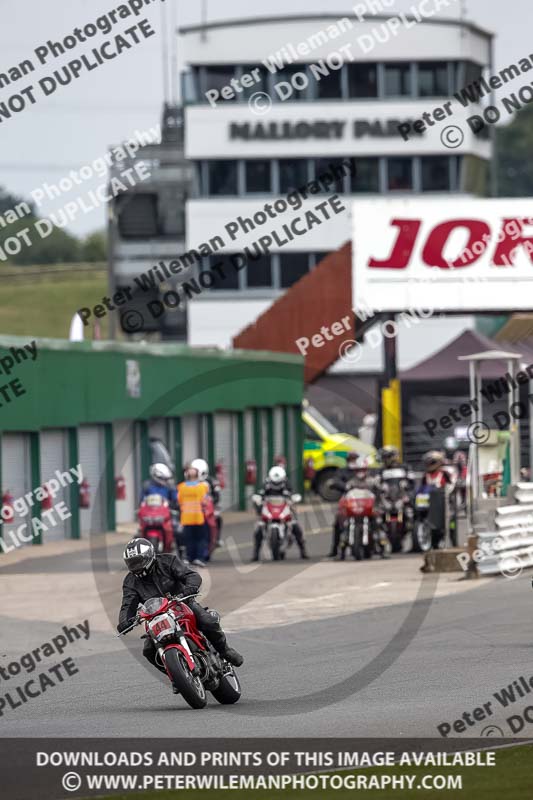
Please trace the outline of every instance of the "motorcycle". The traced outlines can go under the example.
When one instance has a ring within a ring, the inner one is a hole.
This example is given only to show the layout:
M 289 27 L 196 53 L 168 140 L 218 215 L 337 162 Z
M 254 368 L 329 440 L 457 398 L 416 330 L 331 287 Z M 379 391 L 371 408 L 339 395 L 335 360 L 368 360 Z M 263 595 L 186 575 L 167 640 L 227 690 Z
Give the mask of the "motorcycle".
M 404 477 L 406 473 L 403 468 L 383 470 L 382 478 L 380 503 L 384 514 L 384 523 L 393 553 L 401 552 L 404 536 L 411 532 L 413 523 L 413 511 L 410 498 L 407 491 L 410 482 Z
M 194 614 L 183 601 L 198 595 L 192 594 L 184 597 L 171 596 L 151 598 L 139 607 L 135 620 L 131 626 L 118 635 L 125 635 L 139 625 L 144 624 L 145 636 L 151 639 L 156 649 L 156 662 L 164 668 L 175 690 L 194 710 L 207 706 L 207 690 L 221 704 L 234 704 L 241 698 L 241 686 L 233 666 L 220 656 L 202 633 L 198 630 Z
M 301 494 L 292 494 L 290 498 L 283 495 L 273 495 L 262 498 L 261 495 L 253 495 L 252 500 L 260 514 L 264 537 L 267 541 L 274 561 L 285 559 L 287 551 L 293 543 L 294 539 L 292 531 L 293 518 L 292 505 L 301 502 Z
M 173 540 L 173 518 L 168 502 L 163 496 L 156 494 L 150 494 L 143 499 L 138 511 L 138 517 L 140 528 L 138 536 L 149 540 L 153 545 L 157 553 L 171 552 Z
M 387 556 L 390 550 L 390 545 L 383 534 L 380 513 L 376 506 L 374 493 L 368 489 L 356 488 L 349 488 L 339 501 L 339 514 L 342 524 L 339 546 L 340 559 L 344 561 L 347 548 L 358 562 L 364 558 L 371 558 L 374 552 L 378 554 L 383 558 Z
M 426 552 L 431 549 L 437 549 L 445 546 L 448 537 L 452 546 L 457 546 L 457 518 L 455 486 L 451 485 L 441 487 L 426 485 L 420 489 L 415 498 L 416 514 L 416 520 L 413 533 L 413 551 L 418 552 Z

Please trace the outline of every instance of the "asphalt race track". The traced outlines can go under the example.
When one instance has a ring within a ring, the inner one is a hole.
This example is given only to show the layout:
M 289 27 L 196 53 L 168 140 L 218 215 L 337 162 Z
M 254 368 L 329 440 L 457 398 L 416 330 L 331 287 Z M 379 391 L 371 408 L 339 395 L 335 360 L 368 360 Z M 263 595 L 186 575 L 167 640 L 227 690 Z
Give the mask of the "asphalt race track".
M 219 550 L 206 578 L 208 603 L 222 611 L 231 643 L 243 652 L 246 661 L 240 672 L 244 695 L 237 705 L 225 708 L 212 700 L 206 709 L 195 712 L 171 693 L 169 683 L 140 659 L 141 644 L 137 634 L 118 641 L 100 604 L 115 609 L 120 597 L 122 539 L 108 550 L 79 550 L 52 557 L 44 552 L 0 569 L 2 642 L 0 665 L 20 657 L 25 651 L 54 636 L 65 622 L 91 619 L 91 640 L 70 646 L 63 656 L 73 656 L 80 673 L 17 709 L 5 709 L 0 721 L 0 736 L 305 736 L 438 737 L 437 726 L 491 700 L 493 694 L 516 679 L 533 675 L 530 577 L 463 582 L 459 591 L 456 574 L 441 591 L 443 578 L 419 575 L 419 556 L 397 556 L 386 562 L 333 564 L 321 560 L 329 545 L 329 533 L 317 532 L 309 538 L 310 562 L 301 562 L 293 552 L 286 563 L 264 563 L 255 569 L 248 564 L 250 527 L 248 520 L 225 528 L 235 551 Z M 494 715 L 469 727 L 463 735 L 480 736 L 490 723 L 499 726 L 506 737 L 512 735 L 505 718 L 528 706 L 527 695 L 508 710 L 494 706 Z M 521 735 L 531 736 L 533 726 L 526 724 Z M 2 694 L 8 690 L 8 681 L 1 681 Z M 64 608 L 72 597 L 71 614 Z M 235 552 L 243 561 L 236 567 Z

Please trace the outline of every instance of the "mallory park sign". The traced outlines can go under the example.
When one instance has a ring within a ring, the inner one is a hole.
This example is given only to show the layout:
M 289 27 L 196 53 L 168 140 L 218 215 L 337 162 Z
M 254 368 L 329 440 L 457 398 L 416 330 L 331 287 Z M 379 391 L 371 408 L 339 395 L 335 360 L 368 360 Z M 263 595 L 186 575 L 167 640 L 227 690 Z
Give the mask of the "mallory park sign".
M 259 140 L 270 141 L 311 140 L 342 140 L 350 130 L 352 138 L 374 137 L 378 138 L 399 137 L 398 127 L 404 123 L 410 124 L 409 120 L 388 119 L 382 120 L 357 119 L 352 121 L 340 120 L 329 120 L 303 121 L 257 122 L 229 123 L 229 139 L 233 141 L 255 141 Z

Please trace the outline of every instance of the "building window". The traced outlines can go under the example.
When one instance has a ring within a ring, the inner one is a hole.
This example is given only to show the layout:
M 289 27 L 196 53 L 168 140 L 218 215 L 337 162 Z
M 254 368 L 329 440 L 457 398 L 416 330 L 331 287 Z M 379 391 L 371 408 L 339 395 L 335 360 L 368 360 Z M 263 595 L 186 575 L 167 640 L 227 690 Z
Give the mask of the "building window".
M 295 101 L 299 101 L 308 99 L 308 86 L 309 80 L 307 74 L 307 68 L 305 64 L 294 64 L 292 65 L 286 65 L 281 69 L 276 72 L 273 78 L 274 85 L 279 87 L 272 92 L 272 99 L 281 102 L 285 100 Z M 282 82 L 289 85 L 280 85 Z
M 351 177 L 351 193 L 357 193 L 368 192 L 375 193 L 379 193 L 379 158 L 373 157 L 371 158 L 358 158 L 355 162 L 355 173 Z
M 248 259 L 246 270 L 247 278 L 247 288 L 272 288 L 272 268 L 270 256 L 263 256 L 258 259 Z
M 412 158 L 388 158 L 388 189 L 392 191 L 397 190 L 412 190 L 413 186 L 412 163 Z
M 421 157 L 421 191 L 450 191 L 450 164 L 449 157 L 443 156 L 434 156 L 430 157 Z
M 158 198 L 156 193 L 138 192 L 129 195 L 127 202 L 125 202 L 121 212 L 118 216 L 118 229 L 121 237 L 125 239 L 141 239 L 157 237 L 160 233 L 158 218 Z
M 281 288 L 288 288 L 295 283 L 309 271 L 309 257 L 307 253 L 286 253 L 280 255 L 280 278 Z
M 344 176 L 351 174 L 347 163 L 348 159 L 333 157 L 329 158 L 314 159 L 314 169 L 313 180 L 317 180 L 328 175 L 335 178 L 335 182 L 325 186 L 322 184 L 321 192 L 329 194 L 337 192 L 341 193 L 345 191 L 345 181 Z
M 427 97 L 448 96 L 448 67 L 446 62 L 423 62 L 418 64 L 418 95 L 422 97 Z
M 238 162 L 235 160 L 221 160 L 217 161 L 208 161 L 208 182 L 210 195 L 237 195 L 238 181 L 237 175 Z
M 271 164 L 270 160 L 249 160 L 245 162 L 245 191 L 247 194 L 260 193 L 272 193 L 271 170 Z
M 308 182 L 308 163 L 307 159 L 280 159 L 279 164 L 280 192 L 284 194 L 296 189 L 304 187 Z
M 372 63 L 366 64 L 350 63 L 346 65 L 348 72 L 348 93 L 350 98 L 377 97 L 378 93 L 377 88 L 377 65 Z
M 207 91 L 216 90 L 221 93 L 224 87 L 230 84 L 231 80 L 236 77 L 235 71 L 235 67 L 228 65 L 222 66 L 206 66 L 204 69 L 204 85 L 203 89 L 204 95 Z M 235 97 L 231 99 L 226 99 L 221 96 L 216 98 L 216 102 L 235 102 Z
M 389 97 L 406 96 L 411 95 L 410 77 L 411 71 L 409 63 L 386 63 L 384 66 L 384 92 L 385 96 Z
M 237 98 L 244 101 L 248 100 L 252 95 L 258 92 L 268 92 L 268 78 L 269 72 L 263 65 L 245 65 L 240 69 L 242 70 L 241 75 L 244 76 L 249 74 L 255 71 L 255 75 L 252 74 L 250 80 L 253 81 L 252 85 L 247 87 L 241 83 L 243 91 L 237 94 Z M 260 80 L 256 80 L 258 76 Z
M 329 74 L 323 74 L 317 73 L 316 82 L 316 94 L 318 99 L 338 99 L 342 97 L 342 86 L 341 75 L 342 69 L 332 69 L 325 63 L 326 68 L 329 70 Z
M 239 289 L 239 272 L 231 262 L 230 256 L 221 254 L 209 257 L 208 261 L 207 268 L 212 270 L 214 281 L 211 290 L 221 290 L 225 291 L 230 290 L 234 291 Z M 216 265 L 216 269 L 212 268 Z
M 202 96 L 200 78 L 200 67 L 192 67 L 190 71 L 182 71 L 180 75 L 183 103 L 195 103 L 201 101 L 205 101 L 205 98 Z

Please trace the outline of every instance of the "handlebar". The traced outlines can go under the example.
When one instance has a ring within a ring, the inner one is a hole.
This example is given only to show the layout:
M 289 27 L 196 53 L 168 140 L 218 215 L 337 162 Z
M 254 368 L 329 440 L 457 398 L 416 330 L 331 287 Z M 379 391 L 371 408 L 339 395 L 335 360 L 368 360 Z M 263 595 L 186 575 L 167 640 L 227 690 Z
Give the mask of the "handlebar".
M 196 592 L 185 596 L 175 595 L 175 596 L 168 594 L 166 595 L 166 599 L 170 600 L 174 600 L 178 602 L 182 602 L 188 599 L 202 595 L 200 592 Z M 133 623 L 129 627 L 115 635 L 115 638 L 118 638 L 130 632 L 142 622 L 138 613 L 137 613 Z

